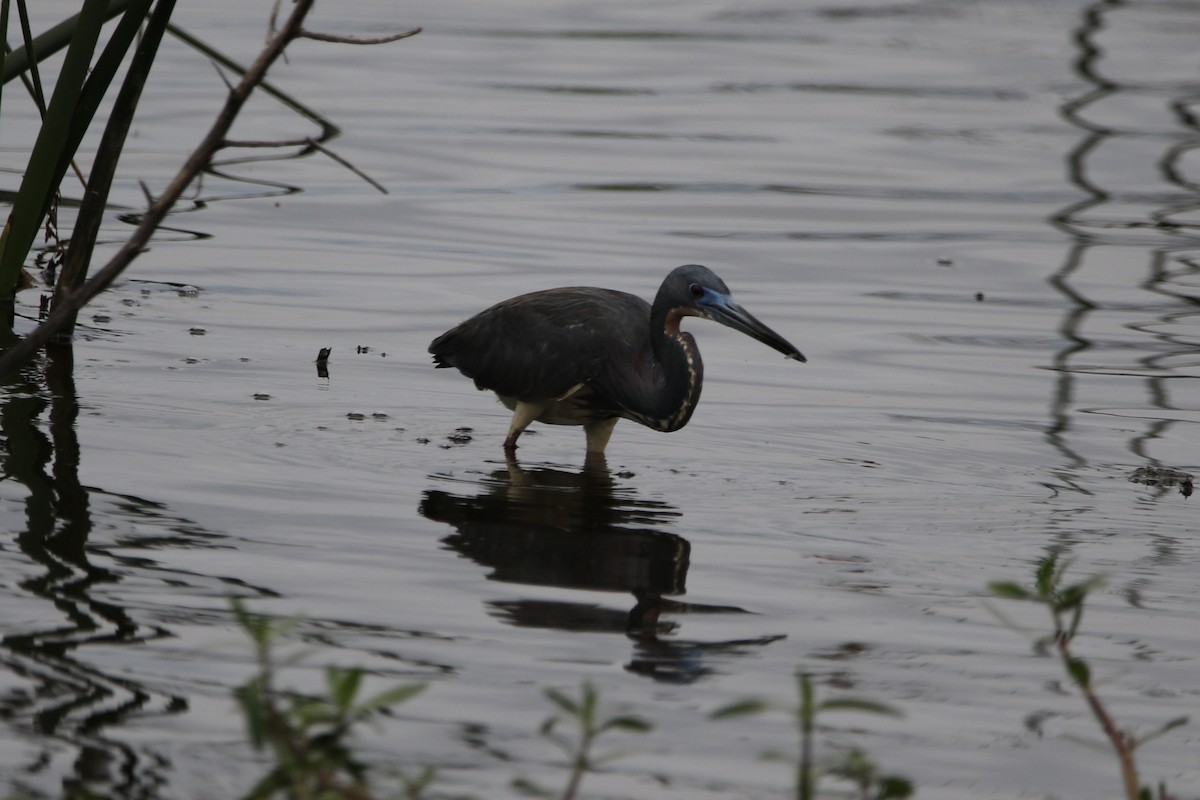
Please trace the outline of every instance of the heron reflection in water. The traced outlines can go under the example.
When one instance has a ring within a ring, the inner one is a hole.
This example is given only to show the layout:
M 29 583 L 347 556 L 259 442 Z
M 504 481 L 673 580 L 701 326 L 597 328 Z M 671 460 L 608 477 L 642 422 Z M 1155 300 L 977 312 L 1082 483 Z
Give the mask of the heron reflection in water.
M 747 610 L 736 606 L 684 601 L 692 547 L 688 540 L 671 529 L 682 521 L 680 510 L 662 501 L 638 498 L 634 490 L 616 485 L 602 455 L 589 454 L 583 471 L 575 472 L 549 467 L 525 469 L 511 459 L 506 467 L 476 480 L 430 475 L 446 488 L 426 489 L 418 513 L 454 529 L 441 540 L 445 548 L 487 569 L 486 579 L 513 586 L 552 587 L 589 593 L 581 598 L 566 594 L 502 597 L 484 602 L 491 614 L 508 625 L 583 634 L 620 634 L 633 644 L 625 669 L 657 681 L 676 683 L 695 682 L 716 669 L 713 661 L 751 655 L 784 637 L 774 634 L 707 640 L 678 635 L 684 619 L 715 615 L 750 615 Z M 633 605 L 596 602 L 595 592 L 633 595 Z
M 514 415 L 503 448 L 514 452 L 521 433 L 533 422 L 584 426 L 588 453 L 603 453 L 618 419 L 625 418 L 666 433 L 686 426 L 700 397 L 704 367 L 693 336 L 679 329 L 683 317 L 692 316 L 712 320 L 738 330 L 798 361 L 806 360 L 799 350 L 736 303 L 725 283 L 707 267 L 687 264 L 668 273 L 651 305 L 629 293 L 593 287 L 558 288 L 518 296 L 498 303 L 435 339 L 428 348 L 438 368 L 454 367 L 473 380 L 479 390 L 493 390 Z

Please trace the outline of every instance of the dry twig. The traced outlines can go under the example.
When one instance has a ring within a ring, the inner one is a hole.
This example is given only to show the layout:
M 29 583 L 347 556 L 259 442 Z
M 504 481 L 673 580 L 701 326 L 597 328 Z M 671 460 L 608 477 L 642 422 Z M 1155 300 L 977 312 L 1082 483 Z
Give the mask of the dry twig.
M 393 41 L 415 35 L 421 28 L 415 28 L 392 36 L 371 40 L 308 34 L 301 26 L 316 0 L 296 0 L 294 8 L 282 26 L 276 32 L 274 11 L 271 23 L 272 34 L 257 58 L 229 94 L 223 107 L 207 133 L 166 188 L 149 206 L 136 229 L 126 242 L 108 262 L 77 290 L 61 298 L 50 315 L 39 325 L 0 357 L 0 377 L 9 374 L 27 361 L 46 344 L 53 341 L 87 303 L 110 286 L 145 248 L 154 232 L 186 189 L 209 164 L 215 152 L 221 148 L 234 121 L 247 100 L 288 45 L 297 38 L 316 38 L 320 40 L 361 44 Z

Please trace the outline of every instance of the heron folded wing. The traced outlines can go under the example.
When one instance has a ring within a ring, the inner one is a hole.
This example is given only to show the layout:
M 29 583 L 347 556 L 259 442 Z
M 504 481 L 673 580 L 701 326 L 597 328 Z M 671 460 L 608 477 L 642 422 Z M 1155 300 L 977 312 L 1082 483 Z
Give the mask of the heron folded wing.
M 584 287 L 574 287 L 531 293 L 500 302 L 434 340 L 429 349 L 439 367 L 453 366 L 475 381 L 477 387 L 530 402 L 560 397 L 580 383 L 591 385 L 606 362 L 631 358 L 635 350 L 648 346 L 649 306 L 639 298 L 621 292 Z

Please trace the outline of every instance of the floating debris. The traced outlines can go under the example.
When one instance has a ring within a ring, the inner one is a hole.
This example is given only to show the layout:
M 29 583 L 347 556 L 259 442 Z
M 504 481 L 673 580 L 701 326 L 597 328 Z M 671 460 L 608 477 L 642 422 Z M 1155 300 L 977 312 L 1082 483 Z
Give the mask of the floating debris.
M 1160 486 L 1164 488 L 1179 487 L 1180 492 L 1185 498 L 1190 497 L 1194 489 L 1194 475 L 1176 469 L 1157 467 L 1141 467 L 1134 471 L 1127 479 L 1131 482 L 1138 483 L 1150 486 Z
M 328 361 L 332 348 L 328 347 L 324 347 L 319 350 L 318 356 L 315 362 L 318 377 L 324 379 L 329 379 Z

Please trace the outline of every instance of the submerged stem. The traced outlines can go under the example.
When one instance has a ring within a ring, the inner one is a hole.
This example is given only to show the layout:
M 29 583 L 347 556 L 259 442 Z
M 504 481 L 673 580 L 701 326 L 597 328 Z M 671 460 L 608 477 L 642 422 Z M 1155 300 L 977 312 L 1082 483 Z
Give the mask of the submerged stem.
M 1140 790 L 1134 752 L 1135 746 L 1130 737 L 1118 728 L 1115 722 L 1092 687 L 1090 679 L 1083 680 L 1075 679 L 1089 707 L 1112 746 L 1119 760 L 1125 793 L 1127 800 L 1139 800 Z M 1070 644 L 1077 626 L 1078 618 L 1074 621 L 1070 634 L 1063 626 L 1061 612 L 1053 612 L 1055 627 L 1055 639 L 1060 658 L 1068 674 L 1075 677 L 1076 673 L 1072 671 L 1071 666 L 1075 659 L 1070 649 Z

